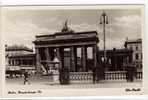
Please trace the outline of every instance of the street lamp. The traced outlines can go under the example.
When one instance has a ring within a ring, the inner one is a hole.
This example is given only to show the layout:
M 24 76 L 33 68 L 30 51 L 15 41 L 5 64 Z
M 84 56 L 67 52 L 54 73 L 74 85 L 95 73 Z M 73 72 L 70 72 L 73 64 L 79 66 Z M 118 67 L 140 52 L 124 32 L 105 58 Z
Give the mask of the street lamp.
M 105 41 L 106 42 L 105 29 L 105 25 L 108 24 L 108 17 L 104 11 L 100 17 L 100 24 L 104 25 L 103 26 L 103 31 L 104 39 L 103 37 L 104 45 L 104 67 L 107 67 L 105 66 L 106 64 L 106 59 L 107 61 L 106 52 L 105 43 L 106 45 Z

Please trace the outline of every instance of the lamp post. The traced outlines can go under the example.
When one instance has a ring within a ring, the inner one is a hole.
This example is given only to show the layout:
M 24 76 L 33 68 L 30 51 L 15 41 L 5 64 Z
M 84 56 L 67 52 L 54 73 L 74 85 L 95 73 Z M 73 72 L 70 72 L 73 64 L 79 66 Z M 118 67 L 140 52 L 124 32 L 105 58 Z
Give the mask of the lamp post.
M 106 42 L 105 44 L 106 40 L 105 29 L 106 24 L 108 24 L 108 17 L 104 11 L 100 17 L 100 24 L 104 25 L 103 26 L 103 35 L 104 47 L 103 45 L 104 51 L 104 69 L 106 66 L 106 59 L 107 61 L 106 52 L 106 46 L 105 48 Z

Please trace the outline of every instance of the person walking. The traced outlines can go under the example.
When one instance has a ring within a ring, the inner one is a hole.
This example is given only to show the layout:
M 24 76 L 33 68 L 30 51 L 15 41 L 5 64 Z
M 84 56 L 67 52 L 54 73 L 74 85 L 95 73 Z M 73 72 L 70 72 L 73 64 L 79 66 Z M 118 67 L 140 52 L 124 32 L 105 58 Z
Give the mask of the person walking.
M 26 83 L 30 84 L 29 81 L 29 74 L 27 70 L 25 70 L 24 75 L 24 86 Z
M 134 81 L 134 77 L 135 73 L 136 73 L 135 68 L 133 65 L 129 65 L 128 67 L 127 65 L 126 72 L 127 70 L 126 74 L 126 78 L 127 82 L 133 82 Z

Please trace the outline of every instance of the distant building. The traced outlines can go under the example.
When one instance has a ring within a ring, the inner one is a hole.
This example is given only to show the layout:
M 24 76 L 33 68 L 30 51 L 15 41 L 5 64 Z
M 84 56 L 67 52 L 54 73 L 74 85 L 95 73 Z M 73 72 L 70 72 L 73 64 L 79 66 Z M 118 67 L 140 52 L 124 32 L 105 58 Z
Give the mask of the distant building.
M 138 70 L 142 70 L 142 39 L 138 39 L 130 40 L 127 39 L 125 42 L 125 45 L 124 45 L 126 49 L 131 50 L 133 51 L 132 58 L 133 62 L 137 68 Z
M 128 38 L 125 42 L 124 46 L 126 47 L 123 49 L 115 49 L 115 48 L 112 50 L 106 50 L 107 59 L 106 66 L 107 68 L 105 69 L 114 71 L 119 70 L 124 70 L 127 65 L 128 64 L 132 64 L 136 67 L 138 71 L 141 71 L 142 69 L 142 40 L 140 39 L 128 40 Z M 98 56 L 99 55 L 100 60 L 101 62 L 101 58 L 104 56 L 104 52 L 103 50 L 101 51 L 100 49 Z
M 6 62 L 6 70 L 19 70 L 28 69 L 32 70 L 30 69 L 35 69 L 35 53 L 34 55 L 33 50 L 28 48 L 24 46 L 19 46 L 16 45 L 12 46 L 5 46 L 6 48 L 5 47 L 5 52 L 6 56 L 5 54 Z
M 120 71 L 125 70 L 126 64 L 128 63 L 132 63 L 132 53 L 133 51 L 132 50 L 122 49 L 115 49 L 115 48 L 111 50 L 106 50 L 106 54 L 107 58 L 106 67 L 105 65 L 106 69 L 106 70 L 113 71 Z M 103 56 L 104 58 L 104 51 L 102 50 L 100 50 L 98 56 L 99 54 L 100 61 Z M 129 61 L 127 61 L 127 58 L 129 58 Z

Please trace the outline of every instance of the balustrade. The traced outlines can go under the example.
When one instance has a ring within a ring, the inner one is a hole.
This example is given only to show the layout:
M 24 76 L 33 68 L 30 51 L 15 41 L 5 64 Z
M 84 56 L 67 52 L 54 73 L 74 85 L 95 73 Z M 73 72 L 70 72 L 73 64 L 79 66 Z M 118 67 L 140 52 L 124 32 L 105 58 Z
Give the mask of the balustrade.
M 93 80 L 93 72 L 70 72 L 70 81 L 77 81 L 80 80 L 78 81 L 89 80 Z M 105 72 L 105 80 L 125 80 L 126 78 L 126 71 L 107 71 L 109 72 Z M 135 75 L 136 79 L 142 79 L 142 72 L 136 72 L 136 77 Z

